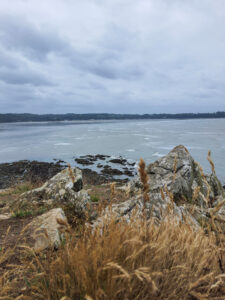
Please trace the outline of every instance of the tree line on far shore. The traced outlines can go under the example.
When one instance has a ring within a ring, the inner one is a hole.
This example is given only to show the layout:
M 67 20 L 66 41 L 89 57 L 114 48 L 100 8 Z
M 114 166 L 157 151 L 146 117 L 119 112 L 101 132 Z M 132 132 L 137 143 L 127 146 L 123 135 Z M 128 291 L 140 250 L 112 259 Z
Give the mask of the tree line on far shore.
M 206 113 L 185 113 L 169 114 L 165 113 L 159 114 L 121 114 L 99 113 L 75 114 L 76 113 L 60 114 L 41 114 L 19 113 L 21 114 L 12 113 L 0 114 L 0 123 L 13 122 L 33 122 L 56 121 L 76 121 L 99 120 L 119 120 L 152 119 L 193 119 L 216 118 L 225 118 L 225 110 L 224 112 Z

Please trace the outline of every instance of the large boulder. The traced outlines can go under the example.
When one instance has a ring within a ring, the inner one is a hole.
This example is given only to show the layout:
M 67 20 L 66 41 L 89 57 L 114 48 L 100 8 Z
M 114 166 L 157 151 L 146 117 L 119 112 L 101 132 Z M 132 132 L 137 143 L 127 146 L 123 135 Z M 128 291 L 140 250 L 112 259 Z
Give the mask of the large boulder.
M 37 217 L 31 222 L 27 228 L 30 232 L 30 235 L 33 239 L 33 249 L 38 252 L 50 247 L 56 249 L 60 246 L 65 237 L 63 231 L 65 231 L 68 225 L 66 216 L 61 208 L 55 208 L 42 215 Z
M 77 168 L 68 168 L 63 170 L 57 174 L 48 181 L 42 186 L 39 188 L 34 189 L 28 192 L 24 193 L 20 196 L 21 201 L 44 202 L 52 204 L 57 203 L 62 204 L 69 203 L 73 205 L 74 213 L 79 215 L 84 213 L 87 205 L 89 201 L 89 196 L 87 192 L 83 189 L 82 172 Z

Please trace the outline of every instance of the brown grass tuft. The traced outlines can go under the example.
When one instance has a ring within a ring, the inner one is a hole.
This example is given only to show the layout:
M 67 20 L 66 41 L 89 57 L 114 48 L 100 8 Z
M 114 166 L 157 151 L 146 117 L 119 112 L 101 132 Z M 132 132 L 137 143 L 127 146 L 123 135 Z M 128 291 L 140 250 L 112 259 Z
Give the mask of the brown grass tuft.
M 68 164 L 68 167 L 69 175 L 71 178 L 73 185 L 75 182 L 75 177 L 72 169 L 70 164 Z
M 150 200 L 149 197 L 149 193 L 148 195 L 149 189 L 150 189 L 149 184 L 148 182 L 149 178 L 146 171 L 146 167 L 145 163 L 143 159 L 140 159 L 139 166 L 139 170 L 138 168 L 140 179 L 143 185 L 143 191 L 144 205 L 145 208 L 146 202 L 148 202 Z
M 211 158 L 211 151 L 208 151 L 208 154 L 207 159 L 209 162 L 211 167 L 212 173 L 216 174 L 215 173 L 215 166 Z

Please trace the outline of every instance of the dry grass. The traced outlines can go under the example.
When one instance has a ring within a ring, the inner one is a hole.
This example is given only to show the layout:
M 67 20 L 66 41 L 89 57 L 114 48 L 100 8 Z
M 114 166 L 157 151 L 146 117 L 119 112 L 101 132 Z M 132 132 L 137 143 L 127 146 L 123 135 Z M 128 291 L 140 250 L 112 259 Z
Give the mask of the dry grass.
M 143 192 L 144 206 L 145 208 L 146 202 L 147 202 L 151 199 L 149 199 L 149 193 L 148 195 L 149 189 L 149 178 L 147 174 L 146 167 L 146 165 L 143 159 L 140 159 L 139 166 L 139 170 L 138 168 L 139 174 L 139 176 L 143 186 Z
M 122 221 L 118 223 L 113 219 L 105 221 L 104 228 L 100 227 L 96 228 L 94 232 L 87 228 L 77 242 L 68 242 L 51 263 L 47 260 L 39 264 L 36 276 L 37 281 L 32 287 L 35 299 L 60 299 L 64 296 L 73 299 L 147 299 L 225 299 L 221 296 L 225 294 L 225 276 L 221 271 L 219 260 L 220 250 L 217 245 L 216 236 L 210 233 L 207 237 L 203 230 L 196 231 L 186 224 L 180 224 L 172 222 L 164 222 L 157 226 L 152 223 L 149 224 L 145 221 L 138 221 L 133 218 L 129 225 Z

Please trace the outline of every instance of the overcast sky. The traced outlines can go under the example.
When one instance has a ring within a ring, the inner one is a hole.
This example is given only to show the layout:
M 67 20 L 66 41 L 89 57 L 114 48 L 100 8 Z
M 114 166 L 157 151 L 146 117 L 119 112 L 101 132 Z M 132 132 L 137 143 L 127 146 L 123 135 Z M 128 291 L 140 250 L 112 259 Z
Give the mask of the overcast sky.
M 76 113 L 109 112 L 117 113 L 206 112 L 225 110 L 225 0 L 30 0 L 0 0 L 0 112 L 64 113 L 71 112 Z

